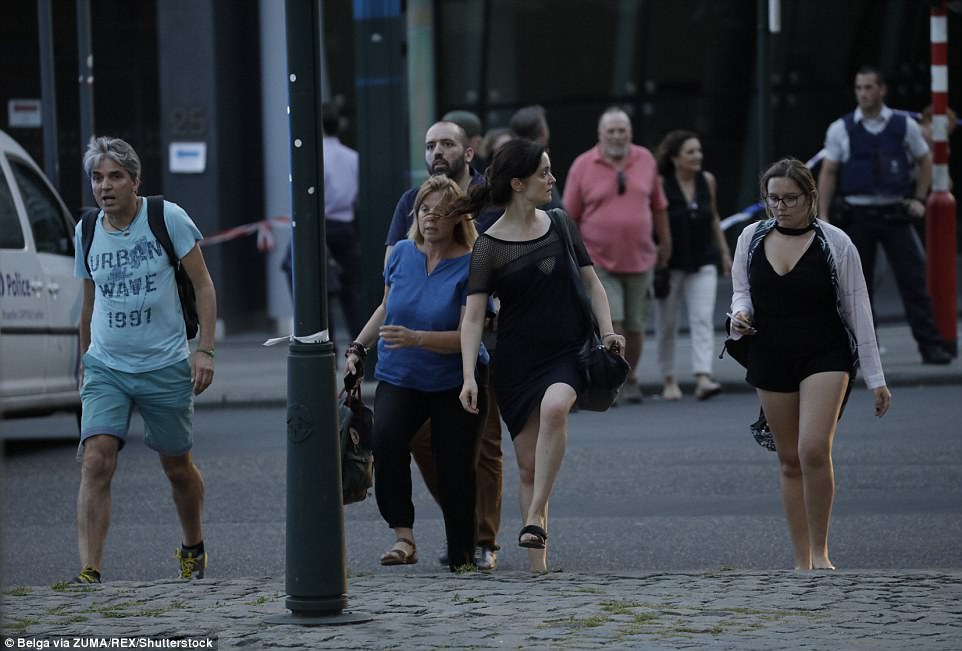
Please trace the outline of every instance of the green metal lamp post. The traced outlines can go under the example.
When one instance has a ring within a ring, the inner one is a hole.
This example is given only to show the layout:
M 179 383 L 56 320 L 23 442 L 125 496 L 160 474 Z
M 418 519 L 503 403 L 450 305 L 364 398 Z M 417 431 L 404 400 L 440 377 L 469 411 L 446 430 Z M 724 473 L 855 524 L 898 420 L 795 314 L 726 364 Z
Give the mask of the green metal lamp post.
M 336 400 L 336 370 L 333 345 L 326 337 L 328 315 L 326 293 L 326 241 L 324 229 L 323 176 L 320 80 L 321 42 L 319 13 L 321 9 L 319 0 L 286 0 L 286 11 L 293 246 L 294 337 L 289 345 L 288 368 L 286 565 L 286 606 L 292 614 L 271 618 L 270 622 L 308 625 L 353 623 L 371 619 L 365 614 L 344 612 L 347 604 L 345 550 Z

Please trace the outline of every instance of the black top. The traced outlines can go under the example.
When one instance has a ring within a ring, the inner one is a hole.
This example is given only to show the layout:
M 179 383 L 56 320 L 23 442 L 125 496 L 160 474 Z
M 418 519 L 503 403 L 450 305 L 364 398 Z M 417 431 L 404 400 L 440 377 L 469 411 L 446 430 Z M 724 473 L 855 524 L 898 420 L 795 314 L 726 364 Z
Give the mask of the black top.
M 533 240 L 519 242 L 500 240 L 486 234 L 480 235 L 474 246 L 467 294 L 480 293 L 497 295 L 501 302 L 498 321 L 499 374 L 503 367 L 501 360 L 517 355 L 532 364 L 543 363 L 561 354 L 579 349 L 588 330 L 581 315 L 583 311 L 566 258 L 567 252 L 563 241 L 552 224 L 546 234 Z M 576 226 L 569 226 L 580 267 L 592 264 Z
M 564 241 L 553 223 L 544 235 L 536 239 L 518 242 L 501 240 L 486 234 L 480 236 L 474 245 L 467 294 L 481 293 L 497 295 L 501 302 L 498 320 L 497 343 L 494 359 L 494 384 L 502 415 L 512 435 L 516 436 L 548 386 L 556 382 L 566 382 L 577 390 L 580 382 L 576 357 L 586 337 L 589 326 L 577 290 Z M 592 264 L 576 226 L 569 221 L 569 227 L 579 267 Z
M 710 190 L 704 173 L 700 172 L 695 177 L 695 195 L 692 203 L 687 200 L 673 172 L 664 178 L 664 189 L 668 204 L 668 214 L 672 239 L 672 255 L 668 264 L 669 268 L 689 272 L 695 272 L 701 267 L 715 262 L 715 254 L 713 246 L 713 228 L 714 214 L 712 210 Z
M 773 268 L 761 244 L 748 272 L 754 311 L 753 323 L 758 333 L 749 338 L 746 381 L 764 390 L 787 392 L 797 391 L 801 380 L 813 373 L 828 371 L 852 372 L 853 362 L 848 337 L 837 310 L 830 268 L 818 243 L 813 240 L 793 268 L 781 276 Z
M 836 314 L 835 297 L 831 282 L 830 271 L 814 239 L 793 268 L 784 274 L 778 274 L 772 267 L 763 247 L 755 257 L 750 273 L 750 283 L 756 326 L 761 330 L 759 320 L 778 319 L 805 320 L 820 316 Z

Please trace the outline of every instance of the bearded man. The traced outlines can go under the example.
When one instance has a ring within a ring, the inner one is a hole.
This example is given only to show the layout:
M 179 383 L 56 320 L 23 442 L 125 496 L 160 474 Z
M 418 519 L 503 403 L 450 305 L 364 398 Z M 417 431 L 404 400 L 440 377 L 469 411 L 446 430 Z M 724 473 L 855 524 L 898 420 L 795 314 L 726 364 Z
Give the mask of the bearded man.
M 642 355 L 643 335 L 652 298 L 652 284 L 655 268 L 666 266 L 671 255 L 671 238 L 667 213 L 667 203 L 658 174 L 655 158 L 648 149 L 632 143 L 632 128 L 630 118 L 620 107 L 610 107 L 601 115 L 598 125 L 598 144 L 575 159 L 568 173 L 563 200 L 565 209 L 579 227 L 583 240 L 608 297 L 615 332 L 626 337 L 625 357 L 632 370 L 619 398 L 631 402 L 641 402 L 642 395 L 635 377 L 635 369 Z

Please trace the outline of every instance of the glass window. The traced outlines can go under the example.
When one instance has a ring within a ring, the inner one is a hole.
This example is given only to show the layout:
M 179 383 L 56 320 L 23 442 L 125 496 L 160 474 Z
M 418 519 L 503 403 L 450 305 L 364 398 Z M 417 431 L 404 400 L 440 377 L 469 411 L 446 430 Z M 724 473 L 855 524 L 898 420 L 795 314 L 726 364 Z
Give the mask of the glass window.
M 73 256 L 73 242 L 72 233 L 58 201 L 41 177 L 32 169 L 23 163 L 11 159 L 11 166 L 26 209 L 33 235 L 37 252 Z
M 867 62 L 881 66 L 887 80 L 886 102 L 893 108 L 915 111 L 931 101 L 928 86 L 929 3 L 871 0 L 783 2 L 781 32 L 767 35 L 766 84 L 772 88 L 765 120 L 759 119 L 758 9 L 768 4 L 739 0 L 434 0 L 437 114 L 458 108 L 477 112 L 485 129 L 506 126 L 515 110 L 531 103 L 545 107 L 549 126 L 552 170 L 562 187 L 573 159 L 597 144 L 596 125 L 601 112 L 610 105 L 623 106 L 632 119 L 634 142 L 653 150 L 669 131 L 684 128 L 700 134 L 706 166 L 718 179 L 718 205 L 724 217 L 757 201 L 757 178 L 770 161 L 788 153 L 805 161 L 818 152 L 830 122 L 855 108 L 852 87 L 856 67 Z M 758 153 L 763 126 L 767 152 Z
M 0 248 L 7 249 L 23 249 L 25 245 L 21 224 L 11 195 L 11 191 L 5 176 L 0 170 Z

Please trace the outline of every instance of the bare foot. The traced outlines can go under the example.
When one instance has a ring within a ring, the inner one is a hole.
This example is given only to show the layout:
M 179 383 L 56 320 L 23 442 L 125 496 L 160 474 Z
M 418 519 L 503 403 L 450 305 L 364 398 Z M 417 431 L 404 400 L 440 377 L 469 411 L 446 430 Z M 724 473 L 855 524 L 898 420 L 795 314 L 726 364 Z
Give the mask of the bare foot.
M 827 559 L 817 560 L 813 561 L 813 570 L 820 570 L 833 571 L 837 568 Z
M 542 549 L 528 549 L 529 568 L 532 573 L 539 574 L 547 573 L 548 572 L 546 560 L 546 550 Z

